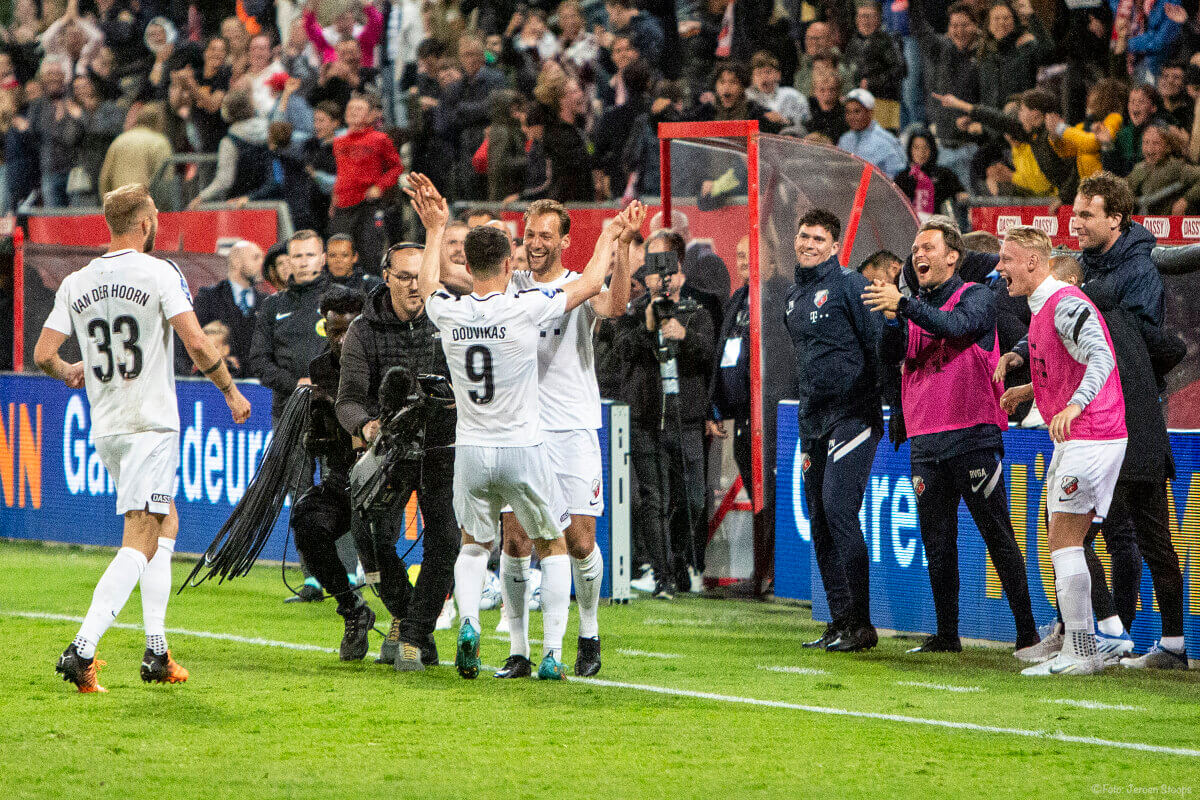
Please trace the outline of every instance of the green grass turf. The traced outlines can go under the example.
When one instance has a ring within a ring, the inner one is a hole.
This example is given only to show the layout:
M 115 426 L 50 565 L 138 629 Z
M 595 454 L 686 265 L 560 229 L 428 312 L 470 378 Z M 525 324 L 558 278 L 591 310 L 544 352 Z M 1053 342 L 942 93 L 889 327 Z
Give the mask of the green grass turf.
M 0 798 L 323 798 L 401 796 L 415 798 L 897 797 L 901 796 L 1080 797 L 1167 786 L 1200 795 L 1200 758 L 1123 750 L 1087 744 L 673 696 L 575 681 L 563 684 L 459 678 L 451 666 L 405 675 L 371 662 L 340 663 L 335 655 L 171 634 L 172 654 L 192 672 L 187 684 L 143 686 L 137 674 L 144 642 L 140 631 L 113 628 L 99 647 L 105 695 L 80 696 L 52 672 L 55 659 L 77 630 L 76 622 L 18 617 L 18 611 L 81 616 L 112 551 L 0 542 Z M 904 656 L 911 639 L 884 638 L 875 652 L 848 656 L 805 651 L 798 644 L 822 630 L 803 608 L 693 598 L 668 603 L 646 600 L 601 609 L 604 665 L 600 679 L 741 697 L 1186 748 L 1200 748 L 1200 682 L 1195 674 L 1110 672 L 1089 678 L 1024 679 L 1007 649 L 969 648 L 960 656 Z M 332 602 L 286 606 L 278 568 L 262 567 L 231 583 L 188 589 L 170 602 L 168 627 L 335 648 L 342 630 Z M 484 664 L 502 664 L 508 647 L 493 634 L 499 611 L 484 612 Z M 1094 710 L 1047 702 L 1057 698 L 1137 707 L 1133 710 Z M 140 599 L 135 591 L 118 622 L 140 624 Z M 453 631 L 437 633 L 443 662 L 453 658 Z M 900 681 L 980 688 L 957 692 L 902 686 Z M 564 661 L 573 663 L 576 617 L 573 609 Z M 773 673 L 762 666 L 825 670 L 824 674 Z M 620 649 L 678 655 L 671 659 L 622 654 Z M 177 585 L 191 568 L 185 561 L 174 566 Z M 541 615 L 533 614 L 531 636 L 540 637 Z M 382 629 L 387 615 L 373 597 Z

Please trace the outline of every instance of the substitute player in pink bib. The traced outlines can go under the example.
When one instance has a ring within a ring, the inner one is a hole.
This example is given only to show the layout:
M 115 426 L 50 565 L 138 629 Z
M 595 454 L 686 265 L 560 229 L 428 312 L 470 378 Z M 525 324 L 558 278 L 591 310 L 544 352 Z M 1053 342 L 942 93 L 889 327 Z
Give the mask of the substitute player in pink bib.
M 1046 233 L 1026 225 L 1008 230 L 997 268 L 1013 296 L 1028 296 L 1032 317 L 1028 338 L 1032 383 L 1005 391 L 1000 405 L 1008 412 L 1033 397 L 1044 418 L 1048 418 L 1055 449 L 1045 478 L 1049 519 L 1048 543 L 1055 570 L 1056 595 L 1065 628 L 1062 650 L 1056 657 L 1022 671 L 1026 675 L 1091 674 L 1104 669 L 1094 635 L 1090 577 L 1082 545 L 1092 520 L 1106 517 L 1127 445 L 1123 398 L 1113 345 L 1101 314 L 1080 290 L 1050 276 L 1051 243 Z

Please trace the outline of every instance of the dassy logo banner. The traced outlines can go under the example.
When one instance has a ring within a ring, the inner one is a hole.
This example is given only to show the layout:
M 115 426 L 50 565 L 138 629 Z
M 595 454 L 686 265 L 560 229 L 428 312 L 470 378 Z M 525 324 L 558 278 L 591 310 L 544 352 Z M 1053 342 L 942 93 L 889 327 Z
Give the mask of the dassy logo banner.
M 86 396 L 42 375 L 0 375 L 0 536 L 116 546 L 120 541 L 123 520 L 115 512 L 115 487 L 97 454 Z M 252 405 L 252 417 L 243 425 L 234 424 L 222 395 L 207 381 L 177 380 L 180 425 L 180 456 L 174 496 L 181 521 L 177 552 L 203 553 L 247 489 L 271 441 L 270 391 L 253 383 L 239 386 Z M 262 554 L 267 559 L 283 559 L 290 505 L 286 505 Z M 400 537 L 412 539 L 410 558 L 420 559 L 419 525 L 411 525 Z M 406 520 L 417 520 L 415 497 Z M 288 544 L 287 560 L 295 560 L 294 546 Z
M 934 632 L 935 618 L 927 570 L 927 561 L 916 511 L 917 498 L 925 487 L 922 477 L 912 475 L 907 444 L 896 453 L 885 437 L 878 449 L 859 518 L 870 558 L 873 621 L 880 627 L 913 632 Z M 1010 501 L 1010 515 L 1026 564 L 1035 618 L 1040 624 L 1054 619 L 1054 573 L 1046 541 L 1044 509 L 1046 470 L 1053 448 L 1045 430 L 1012 430 L 1005 434 L 1005 485 Z M 807 504 L 803 497 L 803 451 L 797 438 L 796 405 L 787 401 L 779 406 L 777 450 L 776 595 L 812 600 L 814 619 L 830 620 L 816 562 L 811 553 L 811 534 Z M 1171 435 L 1178 477 L 1169 487 L 1172 539 L 1185 575 L 1185 628 L 1191 655 L 1200 658 L 1200 433 L 1182 432 Z M 962 636 L 1011 641 L 1016 637 L 1011 614 L 981 537 L 963 503 L 959 505 L 960 627 Z M 1149 572 L 1143 571 L 1138 614 L 1131 632 L 1140 649 L 1148 647 L 1160 634 L 1160 621 Z M 1107 569 L 1110 562 L 1101 537 L 1096 549 Z

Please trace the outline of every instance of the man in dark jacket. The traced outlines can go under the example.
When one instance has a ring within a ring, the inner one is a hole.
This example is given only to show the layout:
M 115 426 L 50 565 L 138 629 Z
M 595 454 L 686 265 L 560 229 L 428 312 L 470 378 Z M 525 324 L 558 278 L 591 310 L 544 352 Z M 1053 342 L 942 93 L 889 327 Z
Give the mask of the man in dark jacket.
M 394 619 L 379 659 L 387 662 L 390 655 L 397 671 L 417 671 L 437 662 L 436 651 L 431 649 L 433 628 L 453 581 L 453 570 L 460 539 L 451 496 L 456 415 L 452 409 L 438 409 L 427 423 L 423 457 L 418 465 L 405 465 L 393 480 L 398 499 L 389 524 L 371 526 L 370 536 L 379 573 L 380 596 Z M 416 282 L 423 246 L 404 242 L 389 250 L 384 286 L 372 290 L 363 315 L 352 324 L 342 350 L 342 367 L 336 410 L 343 429 L 371 443 L 381 432 L 379 388 L 389 368 L 401 365 L 414 376 L 429 374 L 450 377 L 437 329 L 426 315 Z M 409 582 L 406 567 L 396 551 L 405 505 L 415 490 L 423 522 L 424 559 L 414 592 Z M 357 518 L 361 512 L 357 507 L 352 511 Z
M 502 73 L 491 67 L 485 66 L 483 40 L 478 33 L 468 32 L 459 37 L 458 55 L 463 74 L 462 79 L 446 88 L 435 112 L 436 135 L 456 148 L 453 170 L 456 200 L 485 200 L 487 196 L 486 177 L 473 172 L 472 158 L 482 143 L 490 119 L 488 99 L 491 92 L 505 87 L 506 82 Z
M 340 285 L 367 295 L 374 289 L 382 284 L 382 280 L 375 274 L 380 265 L 369 264 L 364 267 L 370 272 L 364 273 L 364 268 L 359 265 L 359 256 L 352 237 L 348 234 L 340 233 L 329 237 L 326 243 L 326 265 L 332 283 Z
M 795 283 L 787 302 L 786 323 L 794 344 L 799 405 L 798 409 L 804 486 L 810 517 L 813 544 L 832 619 L 822 637 L 805 645 L 843 653 L 874 648 L 878 638 L 870 616 L 869 587 L 869 558 L 858 517 L 883 425 L 877 381 L 877 347 L 880 325 L 877 316 L 866 310 L 860 298 L 867 282 L 860 274 L 844 269 L 837 260 L 840 220 L 825 209 L 812 209 L 799 219 L 795 241 L 796 258 Z
M 690 570 L 702 573 L 705 541 L 698 541 L 696 531 L 705 509 L 703 443 L 704 423 L 709 417 L 709 381 L 712 368 L 714 333 L 710 314 L 692 300 L 680 301 L 685 279 L 684 272 L 646 269 L 647 294 L 630 305 L 630 311 L 619 321 L 613 349 L 623 355 L 628 367 L 621 398 L 630 404 L 632 461 L 637 484 L 637 508 L 645 546 L 655 577 L 654 597 L 671 600 L 675 590 L 688 591 L 691 583 Z M 684 238 L 672 231 L 657 231 L 647 243 L 647 254 L 672 253 L 681 262 L 684 254 Z M 678 376 L 672 384 L 669 373 L 673 368 Z
M 321 317 L 318 307 L 320 298 L 328 288 L 329 280 L 323 271 L 325 262 L 322 240 L 314 230 L 302 230 L 292 235 L 288 241 L 288 257 L 293 270 L 287 289 L 264 299 L 258 312 L 250 354 L 251 372 L 273 392 L 272 416 L 275 421 L 297 386 L 311 383 L 308 373 L 310 364 L 325 348 L 325 340 L 317 330 Z
M 217 319 L 230 329 L 229 342 L 231 354 L 237 361 L 236 378 L 251 375 L 250 354 L 255 327 L 255 313 L 267 297 L 255 287 L 261 279 L 264 256 L 262 249 L 252 242 L 240 240 L 231 247 L 228 256 L 229 271 L 227 278 L 212 286 L 199 288 L 195 301 L 196 314 L 201 327 Z M 191 368 L 190 359 L 187 359 L 188 372 Z
M 855 12 L 855 33 L 847 44 L 844 55 L 851 68 L 851 81 L 855 87 L 865 89 L 878 99 L 899 101 L 901 84 L 908 71 L 898 41 L 881 28 L 882 13 L 879 3 L 874 0 L 857 0 Z M 888 120 L 889 126 L 899 122 Z

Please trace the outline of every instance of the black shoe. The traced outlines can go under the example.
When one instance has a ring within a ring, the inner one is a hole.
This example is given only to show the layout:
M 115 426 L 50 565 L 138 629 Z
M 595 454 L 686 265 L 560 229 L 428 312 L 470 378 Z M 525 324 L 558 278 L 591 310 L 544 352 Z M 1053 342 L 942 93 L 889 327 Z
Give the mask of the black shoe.
M 55 668 L 56 673 L 62 674 L 63 680 L 75 684 L 81 693 L 107 692 L 107 690 L 99 685 L 97 679 L 98 667 L 106 663 L 95 658 L 89 659 L 83 659 L 78 653 L 77 647 L 73 642 L 66 649 L 59 658 Z
M 368 605 L 364 604 L 347 610 L 344 615 L 345 619 L 345 628 L 344 635 L 339 648 L 339 658 L 343 661 L 354 661 L 363 659 L 369 650 L 368 634 L 375 622 L 376 618 L 374 613 Z
M 957 637 L 951 638 L 942 636 L 938 634 L 928 636 L 919 646 L 907 650 L 906 653 L 910 654 L 919 653 L 935 653 L 950 652 L 957 653 L 962 651 L 961 640 Z
M 675 595 L 673 588 L 669 582 L 658 582 L 651 596 L 653 599 L 666 600 L 673 600 Z
M 325 598 L 324 592 L 319 588 L 310 584 L 306 583 L 292 596 L 285 599 L 284 603 L 315 602 L 323 601 Z
M 859 627 L 848 631 L 844 631 L 833 641 L 826 646 L 826 650 L 830 652 L 857 652 L 869 650 L 875 647 L 878 642 L 878 636 L 874 626 Z
M 821 636 L 817 639 L 807 642 L 802 643 L 802 647 L 807 648 L 827 648 L 829 644 L 838 638 L 840 631 L 840 626 L 834 622 L 830 622 Z
M 1036 630 L 1025 634 L 1018 634 L 1015 646 L 1015 649 L 1018 650 L 1035 645 L 1040 642 L 1040 636 Z
M 574 667 L 574 672 L 577 676 L 588 677 L 596 675 L 601 668 L 600 645 L 599 637 L 579 637 L 577 647 L 577 657 Z
M 501 669 L 494 673 L 494 677 L 504 679 L 527 678 L 531 677 L 532 673 L 532 662 L 527 657 L 516 654 L 509 656 L 504 665 Z
M 426 642 L 420 646 L 421 654 L 421 663 L 425 666 L 434 666 L 439 664 L 439 656 L 435 640 L 432 633 L 427 636 Z

